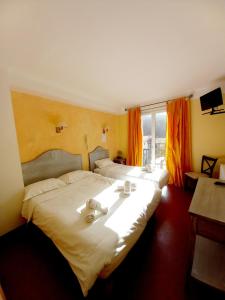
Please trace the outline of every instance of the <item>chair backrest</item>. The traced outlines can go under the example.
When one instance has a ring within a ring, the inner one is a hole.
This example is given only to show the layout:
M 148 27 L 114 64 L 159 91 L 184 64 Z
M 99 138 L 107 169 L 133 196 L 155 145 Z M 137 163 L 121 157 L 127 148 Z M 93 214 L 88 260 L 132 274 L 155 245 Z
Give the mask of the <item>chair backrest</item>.
M 214 178 L 219 178 L 220 169 L 220 165 L 223 164 L 225 164 L 225 155 L 218 157 L 218 159 L 215 165 L 212 176 Z
M 214 158 L 203 155 L 202 157 L 201 168 L 201 173 L 207 174 L 210 178 L 211 176 L 212 178 L 213 170 L 217 161 L 217 158 Z

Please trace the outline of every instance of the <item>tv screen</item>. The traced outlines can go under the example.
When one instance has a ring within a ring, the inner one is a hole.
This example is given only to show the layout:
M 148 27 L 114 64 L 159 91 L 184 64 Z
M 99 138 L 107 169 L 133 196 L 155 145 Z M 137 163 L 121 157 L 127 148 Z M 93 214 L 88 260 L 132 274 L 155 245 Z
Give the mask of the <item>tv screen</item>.
M 221 88 L 218 88 L 200 97 L 201 109 L 202 111 L 206 110 L 211 109 L 218 106 L 223 104 L 223 100 L 222 95 Z

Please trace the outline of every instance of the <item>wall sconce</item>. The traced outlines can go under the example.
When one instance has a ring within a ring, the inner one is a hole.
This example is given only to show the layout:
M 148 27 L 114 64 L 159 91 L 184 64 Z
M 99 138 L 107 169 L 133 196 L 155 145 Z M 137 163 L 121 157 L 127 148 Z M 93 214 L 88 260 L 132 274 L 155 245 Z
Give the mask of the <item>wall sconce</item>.
M 102 132 L 102 142 L 105 143 L 106 143 L 107 138 L 106 133 L 108 132 L 108 128 L 107 127 L 103 127 Z
M 61 133 L 61 132 L 63 129 L 68 127 L 68 125 L 64 122 L 59 122 L 56 126 L 56 133 Z
M 105 134 L 107 133 L 109 129 L 106 127 L 104 127 L 102 133 Z

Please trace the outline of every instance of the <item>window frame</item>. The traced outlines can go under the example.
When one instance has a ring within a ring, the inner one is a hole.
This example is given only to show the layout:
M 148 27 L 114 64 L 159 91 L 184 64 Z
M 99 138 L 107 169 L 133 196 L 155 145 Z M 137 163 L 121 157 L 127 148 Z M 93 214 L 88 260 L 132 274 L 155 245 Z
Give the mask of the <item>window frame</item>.
M 156 114 L 159 113 L 165 112 L 167 118 L 167 114 L 166 105 L 159 108 L 146 109 L 141 111 L 141 118 L 143 115 L 147 115 L 151 114 L 151 128 L 152 136 L 151 153 L 151 164 L 155 169 L 156 165 L 155 151 L 156 147 Z M 142 134 L 143 132 L 143 119 L 142 121 Z

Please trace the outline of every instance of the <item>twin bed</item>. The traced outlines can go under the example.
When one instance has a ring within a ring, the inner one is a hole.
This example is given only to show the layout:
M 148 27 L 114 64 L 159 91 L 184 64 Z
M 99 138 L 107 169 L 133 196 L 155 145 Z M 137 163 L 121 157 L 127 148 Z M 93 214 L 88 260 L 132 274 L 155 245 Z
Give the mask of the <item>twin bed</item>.
M 155 186 L 161 189 L 168 183 L 169 175 L 168 171 L 163 169 L 156 169 L 152 172 L 148 172 L 144 167 L 138 167 L 130 166 L 114 163 L 109 159 L 109 151 L 99 146 L 89 153 L 89 162 L 90 170 L 101 175 L 117 179 L 128 180 L 133 181 L 137 179 L 143 179 L 155 183 Z
M 145 228 L 148 221 L 156 209 L 161 199 L 161 190 L 150 180 L 132 179 L 136 184 L 136 190 L 125 196 L 122 188 L 125 181 L 105 177 L 90 171 L 82 171 L 82 162 L 81 155 L 73 155 L 61 150 L 50 150 L 31 162 L 23 163 L 22 167 L 25 187 L 25 195 L 22 208 L 22 215 L 27 221 L 31 221 L 37 226 L 51 239 L 62 254 L 68 261 L 80 284 L 84 296 L 86 296 L 98 277 L 107 278 L 119 265 L 136 242 Z M 90 212 L 86 204 L 89 199 L 93 199 L 108 209 L 108 214 L 97 212 L 92 223 L 88 223 L 85 217 Z M 92 156 L 91 161 L 95 160 Z

